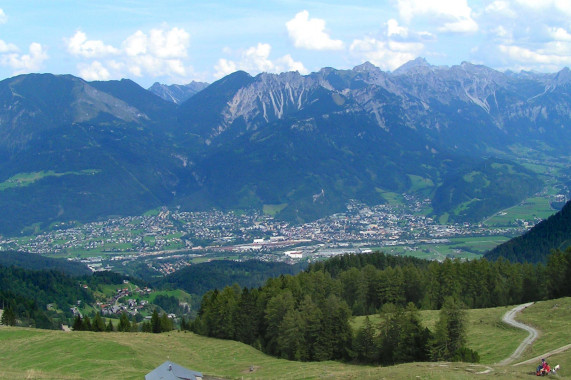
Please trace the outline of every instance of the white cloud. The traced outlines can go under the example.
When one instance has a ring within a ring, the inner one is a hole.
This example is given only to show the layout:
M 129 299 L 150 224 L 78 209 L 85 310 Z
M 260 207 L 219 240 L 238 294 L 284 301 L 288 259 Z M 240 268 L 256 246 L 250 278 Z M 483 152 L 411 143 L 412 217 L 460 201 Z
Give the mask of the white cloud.
M 190 40 L 190 35 L 182 29 L 178 28 L 173 28 L 167 31 L 159 29 L 152 29 L 149 38 L 149 51 L 154 55 L 160 58 L 182 58 L 187 56 L 187 50 Z
M 5 41 L 0 40 L 0 53 L 14 52 L 18 51 L 18 49 L 16 45 L 4 42 Z
M 519 4 L 529 8 L 539 10 L 543 10 L 549 8 L 553 8 L 568 15 L 571 15 L 571 2 L 568 0 L 514 0 Z
M 125 40 L 122 45 L 125 52 L 128 56 L 135 56 L 147 53 L 147 49 L 148 41 L 147 35 L 141 31 L 137 31 Z
M 112 77 L 110 73 L 99 61 L 95 61 L 90 64 L 86 65 L 84 64 L 80 65 L 79 75 L 85 80 L 89 81 L 100 80 L 108 80 Z
M 215 68 L 216 71 L 214 75 L 216 78 L 220 78 L 230 74 L 234 72 L 238 71 L 238 67 L 235 62 L 222 58 L 220 58 Z
M 15 74 L 19 74 L 33 72 L 39 70 L 42 64 L 48 57 L 47 53 L 41 44 L 33 42 L 29 47 L 29 54 L 10 53 L 0 56 L 0 63 L 15 69 Z
M 104 80 L 129 76 L 142 77 L 146 75 L 153 77 L 167 77 L 171 80 L 186 80 L 193 71 L 191 67 L 184 64 L 183 59 L 187 57 L 187 52 L 190 42 L 190 35 L 183 29 L 177 27 L 169 29 L 153 29 L 146 33 L 140 30 L 130 35 L 122 41 L 119 49 L 97 40 L 89 40 L 83 32 L 79 31 L 71 38 L 66 40 L 69 53 L 88 60 L 78 63 L 78 71 L 85 80 Z M 114 59 L 104 60 L 100 59 L 113 55 Z M 97 59 L 92 62 L 88 59 Z
M 414 17 L 431 17 L 434 21 L 439 23 L 438 30 L 444 32 L 464 33 L 469 32 L 476 32 L 478 29 L 478 25 L 472 17 L 472 10 L 468 5 L 467 0 L 397 0 L 397 6 L 400 16 L 406 23 L 410 23 Z
M 404 37 L 406 38 L 408 35 L 408 28 L 400 26 L 397 20 L 393 19 L 389 19 L 387 23 L 387 35 L 390 37 L 394 35 Z
M 252 74 L 256 74 L 262 72 L 270 72 L 277 73 L 287 71 L 297 71 L 303 74 L 309 73 L 301 62 L 294 60 L 290 55 L 286 55 L 280 58 L 273 60 L 270 59 L 271 45 L 263 43 L 258 43 L 257 45 L 249 48 L 239 54 L 239 58 L 238 62 L 222 58 L 219 60 L 215 68 L 216 71 L 214 75 L 217 78 L 230 74 L 238 70 L 243 70 Z
M 367 38 L 354 40 L 350 47 L 350 51 L 354 54 L 370 62 L 384 70 L 393 70 L 399 67 L 405 63 L 418 57 L 424 48 L 424 44 L 417 42 L 397 42 L 389 40 L 383 41 L 370 37 L 365 37 Z
M 434 36 L 428 32 L 416 32 L 411 30 L 407 27 L 399 25 L 398 21 L 390 18 L 385 25 L 387 29 L 378 37 L 368 36 L 362 39 L 355 39 L 349 48 L 351 53 L 361 61 L 365 60 L 369 61 L 384 70 L 393 70 L 399 67 L 405 63 L 420 56 L 425 47 L 423 42 L 427 41 L 434 40 Z
M 68 51 L 73 55 L 88 58 L 98 58 L 110 55 L 118 54 L 119 50 L 109 45 L 105 45 L 101 40 L 88 40 L 86 34 L 78 30 L 70 39 L 66 40 Z
M 515 12 L 507 1 L 499 0 L 497 0 L 490 4 L 485 8 L 485 12 L 488 13 L 495 13 L 512 18 L 515 18 L 518 14 Z
M 0 24 L 3 24 L 7 22 L 7 17 L 4 11 L 0 7 Z
M 551 70 L 555 70 L 562 65 L 567 65 L 571 64 L 571 50 L 569 45 L 565 46 L 560 44 L 559 48 L 553 47 L 549 50 L 540 49 L 535 51 L 531 49 L 519 46 L 511 45 L 499 45 L 499 50 L 508 57 L 515 61 L 517 66 L 531 68 L 545 68 Z
M 295 47 L 311 50 L 340 50 L 344 48 L 344 43 L 340 40 L 333 40 L 325 30 L 325 23 L 324 19 L 312 18 L 310 20 L 308 11 L 304 10 L 296 14 L 294 18 L 286 23 L 286 27 L 289 35 L 293 41 Z
M 500 25 L 490 31 L 498 38 L 505 41 L 511 41 L 513 37 L 511 31 L 507 30 L 504 26 Z
M 563 28 L 559 27 L 557 28 L 553 27 L 555 28 L 550 28 L 550 33 L 553 39 L 557 41 L 564 41 L 571 42 L 571 35 L 568 31 Z

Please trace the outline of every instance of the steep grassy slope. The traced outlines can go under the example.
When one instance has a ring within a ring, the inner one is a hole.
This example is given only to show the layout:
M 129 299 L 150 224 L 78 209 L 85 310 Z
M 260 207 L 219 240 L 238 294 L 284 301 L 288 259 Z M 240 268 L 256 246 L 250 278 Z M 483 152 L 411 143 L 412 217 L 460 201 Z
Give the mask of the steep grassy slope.
M 147 373 L 167 359 L 189 368 L 201 371 L 207 375 L 228 378 L 288 379 L 311 378 L 382 378 L 463 379 L 480 378 L 485 374 L 476 374 L 486 371 L 490 374 L 508 379 L 516 379 L 529 376 L 535 365 L 501 367 L 490 364 L 473 365 L 461 363 L 413 363 L 391 367 L 360 366 L 333 362 L 302 363 L 272 358 L 248 346 L 239 343 L 202 337 L 190 333 L 174 332 L 159 335 L 149 334 L 103 333 L 46 331 L 29 329 L 0 327 L 0 356 L 2 363 L 0 378 L 69 379 L 140 379 Z M 512 347 L 496 348 L 506 342 L 516 345 L 523 334 L 501 324 L 500 319 L 507 308 L 470 310 L 470 345 L 479 350 L 490 348 L 494 353 L 487 354 L 486 363 L 498 362 Z M 538 326 L 550 328 L 549 333 L 542 336 L 534 346 L 546 351 L 560 347 L 562 341 L 571 341 L 571 332 L 565 327 L 571 306 L 571 297 L 547 302 L 540 302 L 526 310 L 524 319 L 531 317 L 552 321 Z M 570 378 L 565 370 L 571 366 L 571 350 L 549 358 L 550 362 L 561 364 L 560 378 Z M 434 322 L 436 313 L 423 313 L 428 325 Z M 532 358 L 540 353 L 536 349 L 524 353 L 525 358 Z M 548 338 L 552 335 L 559 335 L 557 340 Z M 560 312 L 553 312 L 555 304 Z M 255 371 L 250 372 L 251 365 Z

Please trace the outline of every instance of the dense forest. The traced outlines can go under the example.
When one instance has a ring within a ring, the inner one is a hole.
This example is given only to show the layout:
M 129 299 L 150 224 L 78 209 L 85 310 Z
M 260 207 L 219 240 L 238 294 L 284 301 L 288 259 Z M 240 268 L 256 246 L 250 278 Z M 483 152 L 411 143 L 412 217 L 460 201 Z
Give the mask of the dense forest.
M 0 306 L 10 318 L 6 324 L 49 329 L 60 329 L 62 324 L 67 324 L 74 316 L 71 307 L 77 306 L 78 302 L 89 305 L 95 302 L 93 290 L 104 284 L 121 284 L 126 277 L 113 272 L 97 272 L 92 274 L 80 276 L 72 276 L 62 272 L 60 267 L 56 265 L 58 269 L 40 270 L 32 270 L 13 265 L 9 266 L 0 265 Z M 35 259 L 23 260 L 25 266 L 35 266 Z M 72 272 L 84 273 L 81 269 L 76 271 L 77 267 L 69 267 L 63 266 Z M 42 258 L 38 258 L 39 262 L 42 262 Z
M 33 270 L 52 270 L 65 273 L 71 276 L 82 276 L 89 275 L 92 273 L 86 265 L 78 262 L 75 262 L 64 259 L 59 259 L 47 257 L 37 254 L 25 252 L 13 251 L 3 251 L 0 255 L 0 265 L 7 267 L 13 266 Z
M 92 304 L 93 298 L 91 292 L 79 286 L 78 280 L 56 270 L 33 271 L 12 266 L 8 267 L 0 266 L 0 305 L 14 315 L 14 323 L 16 319 L 21 320 L 21 325 L 43 328 L 60 328 L 61 323 L 65 324 L 73 316 L 68 305 L 74 305 L 79 301 Z M 63 311 L 61 313 L 49 312 L 59 308 Z
M 442 327 L 431 333 L 420 326 L 414 311 L 418 309 L 445 309 L 440 325 L 446 326 L 447 310 L 460 310 L 464 307 L 479 308 L 516 304 L 553 297 L 571 296 L 571 249 L 551 253 L 546 264 L 512 263 L 503 259 L 492 262 L 487 260 L 430 262 L 411 258 L 389 256 L 379 252 L 365 255 L 345 255 L 311 265 L 307 270 L 294 276 L 287 275 L 269 279 L 263 287 L 250 289 L 236 285 L 207 292 L 203 298 L 199 314 L 192 325 L 193 331 L 204 335 L 226 339 L 234 339 L 256 347 L 271 355 L 300 360 L 359 359 L 369 362 L 393 363 L 409 359 L 420 361 L 423 357 L 473 359 L 478 356 L 460 343 L 454 352 L 438 354 L 439 343 L 449 331 Z M 366 315 L 380 312 L 389 316 L 381 329 L 381 341 L 372 345 L 363 343 L 370 334 L 360 331 L 356 334 L 362 338 L 354 341 L 349 319 L 351 315 Z M 386 357 L 386 345 L 400 345 L 408 348 L 414 340 L 416 353 L 399 357 Z M 374 348 L 374 358 L 362 350 L 369 352 Z
M 513 262 L 528 262 L 535 263 L 540 262 L 545 263 L 550 252 L 554 249 L 564 250 L 571 245 L 571 200 L 565 204 L 562 210 L 537 224 L 530 230 L 521 236 L 512 239 L 500 245 L 486 253 L 485 257 L 491 260 L 495 260 L 501 257 L 505 258 Z
M 216 288 L 221 289 L 232 284 L 237 283 L 244 287 L 257 287 L 262 285 L 270 278 L 279 276 L 283 274 L 288 274 L 292 275 L 300 272 L 307 264 L 303 263 L 292 265 L 281 262 L 265 262 L 257 260 L 250 260 L 242 262 L 227 260 L 215 260 L 215 261 L 192 265 L 182 269 L 165 277 L 152 281 L 151 285 L 155 288 L 166 289 L 181 289 L 192 295 L 192 299 L 197 301 L 190 306 L 195 311 L 199 308 L 201 297 L 208 291 Z

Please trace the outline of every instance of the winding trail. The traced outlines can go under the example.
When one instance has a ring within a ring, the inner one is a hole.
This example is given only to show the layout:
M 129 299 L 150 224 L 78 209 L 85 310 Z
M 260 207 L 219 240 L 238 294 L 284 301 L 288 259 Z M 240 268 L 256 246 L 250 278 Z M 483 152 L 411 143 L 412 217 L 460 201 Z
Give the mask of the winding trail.
M 498 363 L 498 365 L 506 365 L 510 364 L 519 358 L 525 349 L 531 344 L 538 338 L 538 331 L 532 327 L 516 321 L 514 319 L 517 313 L 524 309 L 533 304 L 533 302 L 523 304 L 516 307 L 505 313 L 503 317 L 502 316 L 502 321 L 512 326 L 525 330 L 529 332 L 529 334 L 522 342 L 512 354 L 507 358 Z

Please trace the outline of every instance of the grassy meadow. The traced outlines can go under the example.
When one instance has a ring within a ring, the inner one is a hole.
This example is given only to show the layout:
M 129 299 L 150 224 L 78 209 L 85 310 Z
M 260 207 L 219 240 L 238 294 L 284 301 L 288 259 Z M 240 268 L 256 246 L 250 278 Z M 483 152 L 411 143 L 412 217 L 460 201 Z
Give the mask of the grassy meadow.
M 161 334 L 68 332 L 15 328 L 0 326 L 0 379 L 142 379 L 145 374 L 169 358 L 174 362 L 212 377 L 236 379 L 297 379 L 301 378 L 392 379 L 469 379 L 496 376 L 507 379 L 519 379 L 531 376 L 536 363 L 519 366 L 498 366 L 494 364 L 509 355 L 527 333 L 507 327 L 500 322 L 501 317 L 509 307 L 469 311 L 469 346 L 479 351 L 482 358 L 482 364 L 454 363 L 411 363 L 388 367 L 364 366 L 335 362 L 315 362 L 311 363 L 295 362 L 270 357 L 249 346 L 240 343 L 203 337 L 191 333 L 175 332 Z M 571 342 L 571 330 L 567 328 L 571 303 L 571 298 L 537 303 L 524 312 L 521 319 L 547 328 L 531 350 L 526 351 L 522 360 L 535 357 L 540 350 L 549 351 Z M 552 364 L 560 363 L 563 368 L 557 378 L 571 378 L 571 350 L 548 358 Z M 422 312 L 423 322 L 432 327 L 438 317 L 438 311 Z M 358 325 L 361 318 L 355 318 L 353 324 Z

